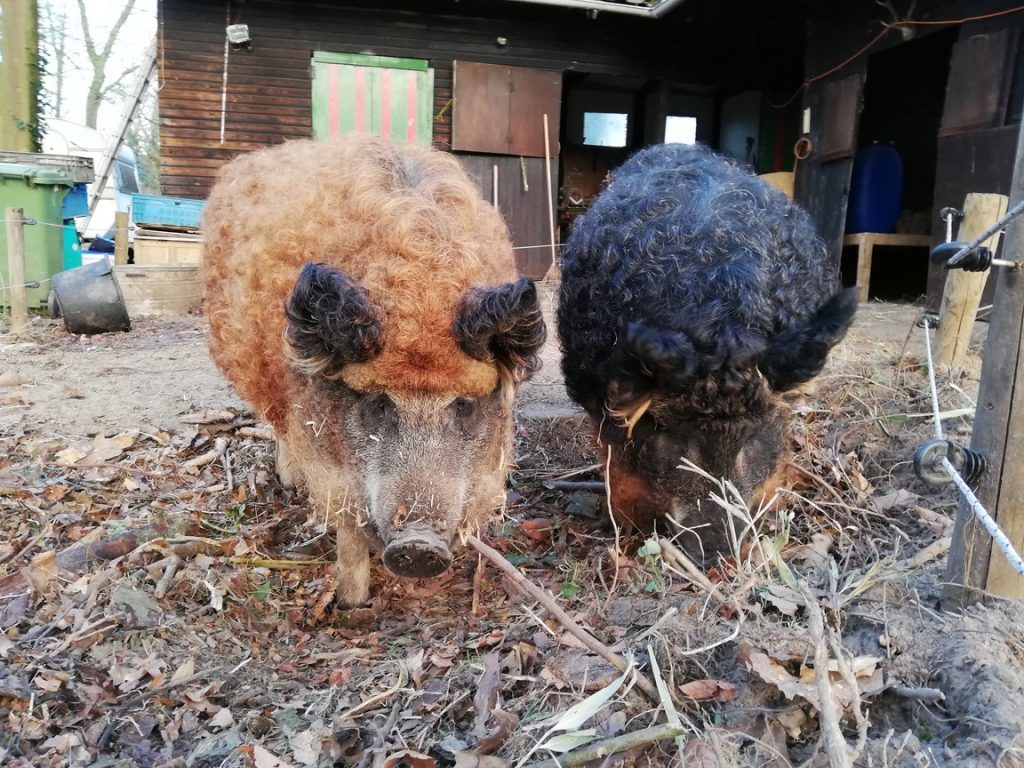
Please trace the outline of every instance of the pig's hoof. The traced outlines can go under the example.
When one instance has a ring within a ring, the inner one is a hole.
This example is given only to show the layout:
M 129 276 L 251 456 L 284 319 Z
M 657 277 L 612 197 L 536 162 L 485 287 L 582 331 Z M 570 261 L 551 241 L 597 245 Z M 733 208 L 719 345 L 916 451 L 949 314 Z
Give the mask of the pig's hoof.
M 389 543 L 383 553 L 383 562 L 388 569 L 399 576 L 419 578 L 429 578 L 443 573 L 451 565 L 452 554 L 446 543 L 428 535 L 410 535 Z
M 361 590 L 345 589 L 339 585 L 339 590 L 336 599 L 339 606 L 346 609 L 352 609 L 362 607 L 368 604 L 370 599 L 369 588 Z

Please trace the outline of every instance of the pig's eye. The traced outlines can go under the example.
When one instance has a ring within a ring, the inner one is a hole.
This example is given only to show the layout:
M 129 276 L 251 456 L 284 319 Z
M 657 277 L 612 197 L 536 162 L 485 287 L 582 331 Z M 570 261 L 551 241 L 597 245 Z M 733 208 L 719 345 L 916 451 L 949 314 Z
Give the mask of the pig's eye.
M 479 401 L 469 398 L 462 397 L 453 401 L 449 408 L 450 413 L 456 426 L 465 429 L 471 428 L 479 419 L 481 412 L 481 407 Z
M 367 428 L 373 431 L 379 431 L 397 426 L 397 413 L 394 402 L 385 394 L 381 394 L 364 398 L 361 407 L 364 424 Z

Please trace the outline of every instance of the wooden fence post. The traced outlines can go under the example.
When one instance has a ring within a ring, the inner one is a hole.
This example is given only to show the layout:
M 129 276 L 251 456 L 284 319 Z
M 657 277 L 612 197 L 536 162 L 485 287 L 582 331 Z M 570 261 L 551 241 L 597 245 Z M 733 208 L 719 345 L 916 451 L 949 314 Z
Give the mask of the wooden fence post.
M 11 322 L 10 333 L 16 334 L 24 331 L 28 323 L 25 269 L 24 210 L 20 208 L 6 208 L 5 214 L 7 238 L 8 280 L 8 294 L 11 310 Z
M 129 218 L 129 213 L 119 211 L 115 213 L 115 257 L 114 262 L 118 265 L 126 265 L 128 262 L 128 250 L 129 240 L 128 236 Z
M 948 272 L 942 297 L 936 341 L 935 364 L 940 371 L 961 369 L 965 361 L 982 293 L 989 275 L 989 270 L 982 272 L 970 272 L 960 269 L 953 269 Z M 958 240 L 970 242 L 1001 218 L 1007 210 L 1007 199 L 1005 195 L 974 193 L 968 193 L 964 205 L 964 216 L 959 229 Z M 1000 237 L 998 233 L 988 239 L 982 244 L 994 252 L 998 246 Z
M 997 284 L 988 337 L 985 348 L 971 448 L 988 458 L 989 469 L 980 481 L 976 495 L 1019 553 L 1024 549 L 1024 438 L 1024 346 L 1024 271 L 997 266 Z M 948 564 L 944 602 L 948 607 L 956 608 L 977 600 L 985 592 L 1003 596 L 1024 597 L 1024 578 L 1015 572 L 966 504 L 960 502 Z M 1019 217 L 1007 227 L 1003 253 L 1006 260 L 1024 260 L 1024 217 Z M 1019 131 L 1011 197 L 1013 206 L 1024 198 L 1024 129 Z

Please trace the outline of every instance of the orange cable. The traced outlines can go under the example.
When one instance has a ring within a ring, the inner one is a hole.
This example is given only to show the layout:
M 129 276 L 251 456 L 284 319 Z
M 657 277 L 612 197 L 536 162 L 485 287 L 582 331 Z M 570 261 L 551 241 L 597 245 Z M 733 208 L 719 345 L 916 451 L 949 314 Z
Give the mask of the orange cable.
M 1010 8 L 985 14 L 956 19 L 940 20 L 905 20 L 886 23 L 883 29 L 861 48 L 842 62 L 823 72 L 813 76 L 804 81 L 792 96 L 780 104 L 774 104 L 769 100 L 769 106 L 778 109 L 784 108 L 790 104 L 810 85 L 840 70 L 858 58 L 877 43 L 891 30 L 900 26 L 951 25 L 956 25 L 998 17 L 1024 11 L 1024 4 Z

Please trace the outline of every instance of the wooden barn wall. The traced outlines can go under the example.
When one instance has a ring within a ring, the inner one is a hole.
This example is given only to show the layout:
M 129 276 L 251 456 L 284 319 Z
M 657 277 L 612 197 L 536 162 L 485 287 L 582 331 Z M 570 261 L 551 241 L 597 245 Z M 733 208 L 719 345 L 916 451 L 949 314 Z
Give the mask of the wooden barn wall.
M 937 244 L 945 239 L 945 227 L 937 212 L 946 205 L 962 208 L 966 194 L 972 192 L 1010 194 L 1019 126 L 1019 116 L 1006 121 L 1011 124 L 977 129 L 939 138 L 935 186 L 932 234 L 933 243 Z M 1016 104 L 1019 111 L 1024 83 L 1024 42 L 1024 12 L 963 25 L 960 30 L 959 40 L 964 41 L 975 35 L 988 34 L 1008 29 L 1017 29 L 1016 52 L 1011 58 L 1017 76 L 1008 78 L 1013 88 L 1007 96 L 1007 109 Z M 939 310 L 947 274 L 945 270 L 929 265 L 926 308 L 935 312 Z M 982 304 L 991 304 L 996 281 L 992 275 L 988 281 L 982 299 Z
M 647 80 L 664 79 L 671 82 L 713 84 L 723 88 L 788 87 L 799 80 L 799 49 L 803 37 L 800 4 L 792 0 L 772 5 L 752 0 L 690 0 L 684 13 L 675 12 L 662 21 L 605 13 L 592 20 L 581 10 L 509 2 L 384 0 L 359 7 L 340 3 L 251 0 L 229 3 L 231 23 L 248 23 L 253 43 L 252 51 L 232 51 L 229 56 L 224 137 L 220 138 L 225 5 L 201 0 L 164 0 L 159 4 L 161 179 L 164 194 L 195 198 L 205 197 L 220 165 L 238 153 L 311 134 L 311 53 L 317 50 L 427 59 L 435 71 L 435 145 L 446 148 L 450 138 L 451 63 L 457 59 L 557 70 L 573 70 Z M 780 41 L 791 54 L 766 56 L 763 52 Z M 735 45 L 736 19 L 745 19 L 742 43 Z M 506 46 L 496 44 L 499 37 L 507 38 Z
M 952 138 L 940 139 L 935 196 L 936 213 L 949 197 L 959 198 L 961 205 L 966 191 L 996 191 L 1007 186 L 1013 165 L 1013 140 L 1005 130 L 990 128 Z M 812 78 L 835 67 L 859 50 L 881 29 L 881 23 L 893 21 L 879 5 L 858 0 L 842 0 L 808 5 L 807 43 L 804 78 Z M 833 157 L 825 159 L 813 153 L 797 170 L 795 197 L 810 213 L 828 247 L 830 261 L 838 270 L 853 161 L 852 157 Z M 803 105 L 812 107 L 812 128 L 810 137 L 817 148 L 829 121 L 827 90 L 843 79 L 858 78 L 863 82 L 867 72 L 867 55 L 862 55 L 828 76 L 817 80 L 806 89 L 802 97 Z M 954 19 L 1006 10 L 1015 4 L 1006 0 L 924 0 L 915 4 L 914 19 Z M 959 39 L 963 40 L 972 35 L 1024 24 L 1024 12 L 960 25 Z M 894 30 L 869 50 L 874 53 L 902 44 L 901 34 Z M 941 277 L 929 276 L 928 303 L 937 305 L 941 295 Z M 928 34 L 930 27 L 916 27 L 915 35 Z M 1003 159 L 1001 175 L 999 160 L 1009 145 L 1010 151 Z M 937 242 L 941 231 L 933 225 L 933 234 Z

